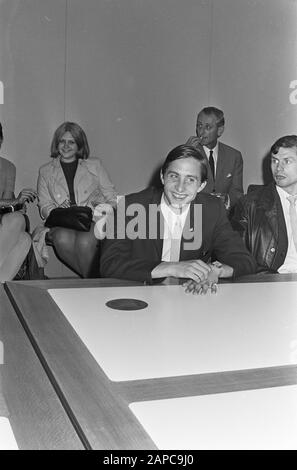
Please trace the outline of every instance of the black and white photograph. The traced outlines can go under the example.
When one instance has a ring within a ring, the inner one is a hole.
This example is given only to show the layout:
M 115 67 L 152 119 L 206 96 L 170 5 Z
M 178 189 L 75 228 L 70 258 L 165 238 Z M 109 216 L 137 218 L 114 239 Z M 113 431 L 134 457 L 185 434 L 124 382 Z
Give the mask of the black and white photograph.
M 297 0 L 0 0 L 0 449 L 18 457 L 18 450 L 95 450 L 96 465 L 196 467 L 209 464 L 218 451 L 297 451 Z M 90 452 L 74 454 L 88 460 Z

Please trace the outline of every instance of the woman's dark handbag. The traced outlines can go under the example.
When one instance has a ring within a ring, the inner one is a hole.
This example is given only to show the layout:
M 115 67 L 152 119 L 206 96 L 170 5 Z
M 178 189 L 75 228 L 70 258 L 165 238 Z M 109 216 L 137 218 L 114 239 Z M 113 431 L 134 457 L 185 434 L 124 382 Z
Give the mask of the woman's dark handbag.
M 91 226 L 92 218 L 92 208 L 85 206 L 72 206 L 68 208 L 56 208 L 51 211 L 48 217 L 45 222 L 45 226 L 50 228 L 55 227 L 62 227 L 75 230 L 82 231 L 89 231 Z

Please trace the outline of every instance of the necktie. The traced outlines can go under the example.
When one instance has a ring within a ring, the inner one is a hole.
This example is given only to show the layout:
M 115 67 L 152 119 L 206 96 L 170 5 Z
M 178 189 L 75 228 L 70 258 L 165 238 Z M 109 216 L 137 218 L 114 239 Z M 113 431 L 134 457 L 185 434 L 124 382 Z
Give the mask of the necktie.
M 213 155 L 213 150 L 210 150 L 209 157 L 209 164 L 212 172 L 213 178 L 214 180 L 215 178 L 215 167 Z
M 170 261 L 176 262 L 179 261 L 180 253 L 180 247 L 182 232 L 182 228 L 180 218 L 178 218 L 175 223 L 173 231 L 171 240 L 170 257 Z
M 295 203 L 297 199 L 297 195 L 293 195 L 288 197 L 287 198 L 290 204 L 289 211 L 290 220 L 291 224 L 291 228 L 293 237 L 294 244 L 297 252 L 297 215 L 295 205 Z

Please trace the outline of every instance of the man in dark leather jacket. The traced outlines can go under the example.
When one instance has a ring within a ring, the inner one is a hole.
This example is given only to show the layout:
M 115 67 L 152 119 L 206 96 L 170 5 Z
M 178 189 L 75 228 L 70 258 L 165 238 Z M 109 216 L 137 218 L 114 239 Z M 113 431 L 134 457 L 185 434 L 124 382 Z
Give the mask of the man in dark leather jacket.
M 297 135 L 283 137 L 277 140 L 271 148 L 271 167 L 274 181 L 266 186 L 259 186 L 252 190 L 240 200 L 235 210 L 232 222 L 233 228 L 240 231 L 248 249 L 252 253 L 258 264 L 258 271 L 283 272 L 297 272 L 297 251 L 293 238 L 293 229 L 289 215 L 289 206 L 288 197 L 297 194 Z

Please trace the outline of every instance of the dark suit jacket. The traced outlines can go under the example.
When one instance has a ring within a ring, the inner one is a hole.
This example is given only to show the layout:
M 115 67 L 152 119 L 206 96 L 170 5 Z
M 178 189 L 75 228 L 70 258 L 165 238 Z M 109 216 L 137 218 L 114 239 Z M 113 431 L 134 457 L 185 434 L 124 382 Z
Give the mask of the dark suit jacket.
M 232 230 L 231 226 L 226 216 L 226 212 L 222 201 L 207 194 L 199 193 L 196 198 L 191 204 L 185 226 L 190 227 L 189 232 L 193 229 L 196 236 L 202 225 L 202 245 L 194 250 L 185 247 L 190 240 L 186 237 L 185 229 L 181 244 L 180 260 L 187 260 L 200 259 L 207 262 L 212 258 L 234 267 L 234 277 L 255 272 L 256 264 L 252 257 L 246 249 L 238 233 Z M 150 239 L 149 234 L 149 215 L 150 205 L 160 206 L 162 190 L 154 188 L 149 188 L 137 193 L 128 195 L 125 199 L 125 207 L 137 203 L 143 208 L 146 226 L 143 238 L 130 239 L 123 234 L 123 238 L 105 239 L 102 246 L 101 267 L 101 276 L 142 281 L 152 283 L 151 272 L 161 261 L 163 244 L 161 222 L 162 216 L 159 212 L 159 220 L 157 224 L 156 239 Z M 202 224 L 194 223 L 195 219 L 194 215 L 198 206 L 202 211 Z M 135 219 L 135 215 L 125 217 L 125 227 Z
M 280 266 L 284 263 L 288 247 L 288 243 L 287 232 L 281 202 L 274 183 L 265 186 L 261 186 L 250 192 L 239 201 L 236 207 L 232 222 L 234 229 L 240 232 L 247 247 L 257 261 L 258 267 L 257 271 L 269 271 L 276 272 Z
M 205 153 L 204 154 L 207 160 L 208 169 L 207 184 L 203 190 L 203 192 L 209 193 L 213 192 L 229 194 L 231 206 L 232 208 L 241 196 L 243 196 L 243 161 L 241 153 L 237 150 L 223 143 L 219 142 L 218 145 L 218 156 L 216 168 L 215 182 Z M 191 136 L 185 144 L 195 147 L 198 141 L 196 136 Z M 198 150 L 201 151 L 201 146 L 199 143 Z

